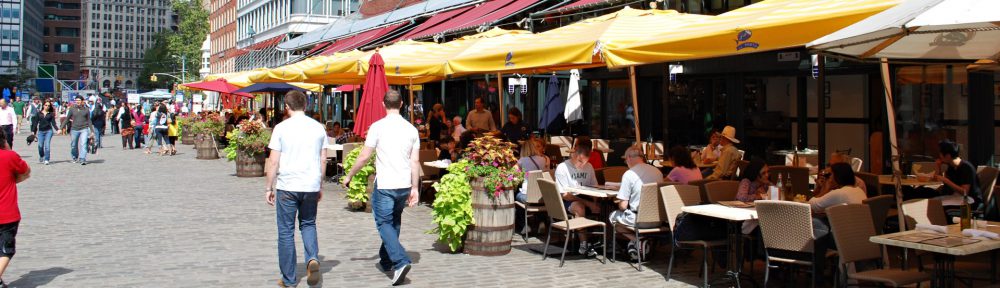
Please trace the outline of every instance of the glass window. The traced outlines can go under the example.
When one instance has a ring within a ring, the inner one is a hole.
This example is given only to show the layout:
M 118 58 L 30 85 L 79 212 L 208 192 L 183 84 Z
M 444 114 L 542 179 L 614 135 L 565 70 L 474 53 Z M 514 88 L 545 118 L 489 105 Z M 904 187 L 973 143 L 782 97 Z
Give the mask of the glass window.
M 324 3 L 328 1 L 322 0 L 312 0 L 312 12 L 310 12 L 314 15 L 325 15 L 329 13 L 326 10 L 326 3 Z
M 968 91 L 967 72 L 965 66 L 928 65 L 926 66 L 904 66 L 896 69 L 895 90 L 896 121 L 900 150 L 903 155 L 920 155 L 936 157 L 938 153 L 937 142 L 948 139 L 964 145 L 968 143 L 967 123 L 968 119 Z M 966 152 L 963 148 L 960 152 L 964 156 Z

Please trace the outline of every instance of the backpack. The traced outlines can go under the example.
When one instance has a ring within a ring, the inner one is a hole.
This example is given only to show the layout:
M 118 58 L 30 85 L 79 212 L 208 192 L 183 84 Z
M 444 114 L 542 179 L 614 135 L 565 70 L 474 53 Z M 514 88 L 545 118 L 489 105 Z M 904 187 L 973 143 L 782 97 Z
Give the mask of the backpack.
M 167 120 L 168 116 L 163 113 L 158 113 L 157 118 L 158 116 L 158 123 L 160 126 L 164 126 L 167 124 Z

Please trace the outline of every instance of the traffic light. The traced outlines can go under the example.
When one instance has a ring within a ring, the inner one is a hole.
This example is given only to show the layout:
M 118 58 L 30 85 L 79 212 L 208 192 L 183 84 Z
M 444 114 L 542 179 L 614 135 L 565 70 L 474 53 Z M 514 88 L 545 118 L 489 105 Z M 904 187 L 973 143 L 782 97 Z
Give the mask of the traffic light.
M 151 75 L 150 77 L 150 81 L 153 82 L 157 82 L 157 76 L 155 75 Z

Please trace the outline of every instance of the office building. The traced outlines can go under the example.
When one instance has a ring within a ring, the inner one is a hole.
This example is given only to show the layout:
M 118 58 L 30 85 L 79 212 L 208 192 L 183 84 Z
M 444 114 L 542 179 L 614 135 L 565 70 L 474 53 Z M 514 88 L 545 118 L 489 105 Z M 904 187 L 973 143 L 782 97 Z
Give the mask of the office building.
M 148 77 L 148 75 L 140 75 L 142 68 L 142 60 L 145 55 L 145 51 L 154 45 L 156 33 L 166 30 L 176 30 L 177 19 L 169 0 L 83 0 L 83 39 L 81 71 L 98 84 L 101 90 L 116 88 L 127 89 L 135 89 L 139 77 Z

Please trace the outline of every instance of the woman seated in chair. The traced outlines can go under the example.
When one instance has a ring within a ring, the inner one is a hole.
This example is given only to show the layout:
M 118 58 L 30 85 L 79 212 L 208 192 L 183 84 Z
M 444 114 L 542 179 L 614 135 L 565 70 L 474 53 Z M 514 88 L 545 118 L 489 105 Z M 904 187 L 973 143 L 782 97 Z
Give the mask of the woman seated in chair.
M 665 182 L 675 182 L 686 185 L 688 182 L 703 179 L 703 175 L 686 148 L 681 146 L 676 146 L 669 151 L 670 158 L 673 163 L 673 167 L 666 177 Z
M 518 165 L 525 174 L 525 179 L 527 180 L 527 173 L 531 171 L 549 171 L 550 169 L 549 159 L 542 153 L 542 143 L 533 139 L 527 139 L 522 146 L 520 153 L 521 157 L 518 161 Z M 523 203 L 527 201 L 527 182 L 528 181 L 523 181 L 519 192 L 515 196 L 516 201 Z
M 841 162 L 837 163 L 831 165 L 832 177 L 828 180 L 826 185 L 831 187 L 825 193 L 815 194 L 813 198 L 808 201 L 814 214 L 825 213 L 825 209 L 832 206 L 846 204 L 862 204 L 863 200 L 867 199 L 867 194 L 863 189 L 858 187 L 856 183 L 857 179 L 850 164 Z
M 739 177 L 740 181 L 735 200 L 745 202 L 751 202 L 763 199 L 768 192 L 770 186 L 769 177 L 769 169 L 765 162 L 759 158 L 753 157 L 747 167 L 741 173 Z
M 832 164 L 843 163 L 850 165 L 850 158 L 845 154 L 837 152 L 834 152 L 830 154 L 829 166 L 824 169 L 819 171 L 815 181 L 815 187 L 813 195 L 823 195 L 833 189 L 837 188 L 833 181 L 829 181 L 831 177 L 832 169 Z M 855 176 L 854 186 L 859 188 L 863 191 L 867 193 L 867 187 L 865 182 L 860 178 Z

